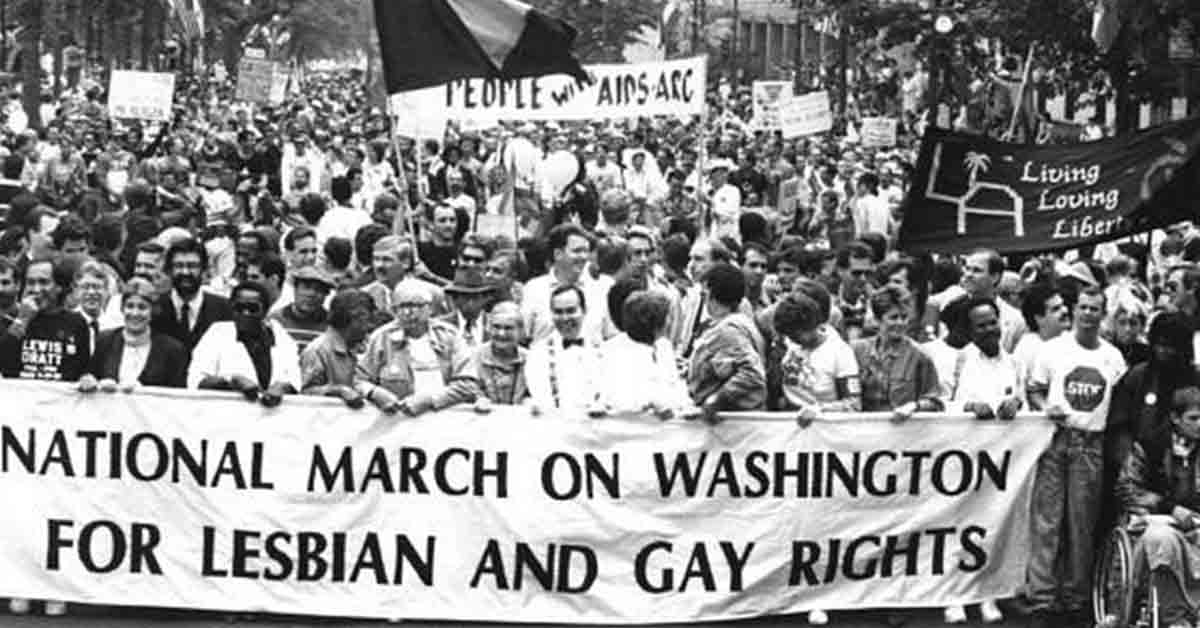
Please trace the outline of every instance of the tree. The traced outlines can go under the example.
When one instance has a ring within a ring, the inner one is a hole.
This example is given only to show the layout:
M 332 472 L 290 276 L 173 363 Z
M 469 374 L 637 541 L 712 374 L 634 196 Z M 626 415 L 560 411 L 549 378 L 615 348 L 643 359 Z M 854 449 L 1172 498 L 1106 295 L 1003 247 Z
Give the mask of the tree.
M 638 42 L 644 28 L 657 26 L 662 12 L 662 2 L 658 0 L 530 0 L 531 4 L 549 15 L 560 18 L 572 25 L 578 32 L 575 48 L 578 59 L 588 63 L 618 63 L 624 61 L 623 52 L 625 47 Z
M 41 87 L 42 75 L 40 64 L 43 23 L 43 2 L 39 0 L 25 0 L 19 5 L 18 18 L 25 27 L 22 33 L 22 59 L 21 63 L 22 101 L 31 128 L 41 127 L 40 114 Z

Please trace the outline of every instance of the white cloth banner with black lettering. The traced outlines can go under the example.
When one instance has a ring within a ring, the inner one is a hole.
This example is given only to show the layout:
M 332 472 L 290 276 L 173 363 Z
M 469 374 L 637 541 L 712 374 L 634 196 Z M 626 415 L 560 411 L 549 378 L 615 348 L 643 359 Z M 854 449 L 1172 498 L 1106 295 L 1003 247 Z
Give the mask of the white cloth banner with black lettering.
M 449 120 L 578 120 L 631 118 L 660 115 L 681 116 L 702 114 L 705 103 L 707 63 L 705 56 L 685 59 L 650 63 L 595 65 L 584 66 L 593 80 L 592 85 L 585 85 L 564 74 L 513 80 L 483 79 L 461 79 L 441 86 L 392 94 L 388 99 L 392 112 L 438 110 Z
M 84 395 L 66 385 L 0 382 L 7 408 L 0 422 L 0 491 L 9 503 L 0 524 L 0 595 L 108 604 L 356 617 L 559 623 L 680 623 L 828 609 L 943 606 L 1011 596 L 1023 582 L 1027 551 L 1029 495 L 1037 459 L 1054 428 L 1044 420 L 1025 417 L 1009 423 L 922 416 L 900 426 L 879 418 L 832 417 L 805 428 L 768 417 L 737 417 L 715 426 L 644 418 L 531 417 L 521 409 L 501 408 L 487 416 L 460 409 L 411 420 L 346 409 L 339 402 L 289 397 L 274 410 L 224 394 L 156 391 Z

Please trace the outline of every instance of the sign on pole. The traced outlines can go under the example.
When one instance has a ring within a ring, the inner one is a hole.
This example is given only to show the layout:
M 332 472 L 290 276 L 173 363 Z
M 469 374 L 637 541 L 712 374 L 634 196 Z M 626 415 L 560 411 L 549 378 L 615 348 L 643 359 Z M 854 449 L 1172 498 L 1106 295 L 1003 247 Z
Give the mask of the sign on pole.
M 108 101 L 109 115 L 114 118 L 127 118 L 167 122 L 174 116 L 172 111 L 175 79 L 174 73 L 162 73 L 116 70 L 111 75 Z
M 780 106 L 794 97 L 793 84 L 789 81 L 755 81 L 752 85 L 753 124 L 754 128 L 770 131 L 779 130 L 781 126 L 780 121 Z
M 783 137 L 787 139 L 831 131 L 833 124 L 833 118 L 827 91 L 819 91 L 801 96 L 797 96 L 782 104 L 779 109 L 780 120 Z
M 238 78 L 235 98 L 242 101 L 267 104 L 277 104 L 282 102 L 286 85 L 286 74 L 280 71 L 277 63 L 267 60 L 244 57 L 238 65 Z M 281 76 L 283 80 L 282 89 L 277 86 L 277 81 Z
M 860 133 L 861 142 L 863 147 L 887 148 L 894 147 L 897 142 L 897 119 L 888 117 L 863 118 Z

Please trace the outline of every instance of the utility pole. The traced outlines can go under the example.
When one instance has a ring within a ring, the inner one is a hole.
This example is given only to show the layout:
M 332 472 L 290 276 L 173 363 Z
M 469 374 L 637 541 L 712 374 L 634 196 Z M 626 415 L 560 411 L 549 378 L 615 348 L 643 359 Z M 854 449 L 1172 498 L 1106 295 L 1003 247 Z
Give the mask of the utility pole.
M 739 0 L 733 0 L 733 28 L 731 46 L 731 53 L 734 60 L 738 59 L 739 37 L 741 23 L 740 20 L 740 9 Z

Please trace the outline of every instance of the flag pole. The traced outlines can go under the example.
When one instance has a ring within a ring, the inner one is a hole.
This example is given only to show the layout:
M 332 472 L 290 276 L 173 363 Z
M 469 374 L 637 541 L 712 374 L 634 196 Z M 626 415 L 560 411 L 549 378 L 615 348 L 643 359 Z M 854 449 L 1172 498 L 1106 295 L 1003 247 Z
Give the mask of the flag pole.
M 1037 42 L 1032 42 L 1029 48 L 1022 76 L 1022 81 L 1018 89 L 1017 98 L 1017 102 L 1014 103 L 1013 112 L 1009 127 L 1004 137 L 1005 141 L 1011 141 L 1016 129 L 1017 123 L 1024 103 L 1026 90 L 1031 74 L 1031 67 Z
M 709 117 L 708 113 L 709 109 L 708 104 L 704 103 L 700 117 L 699 147 L 697 161 L 698 174 L 697 178 L 696 195 L 701 204 L 700 221 L 700 233 L 708 235 L 712 216 L 711 199 L 705 194 L 706 178 L 707 174 L 705 170 L 708 159 Z

